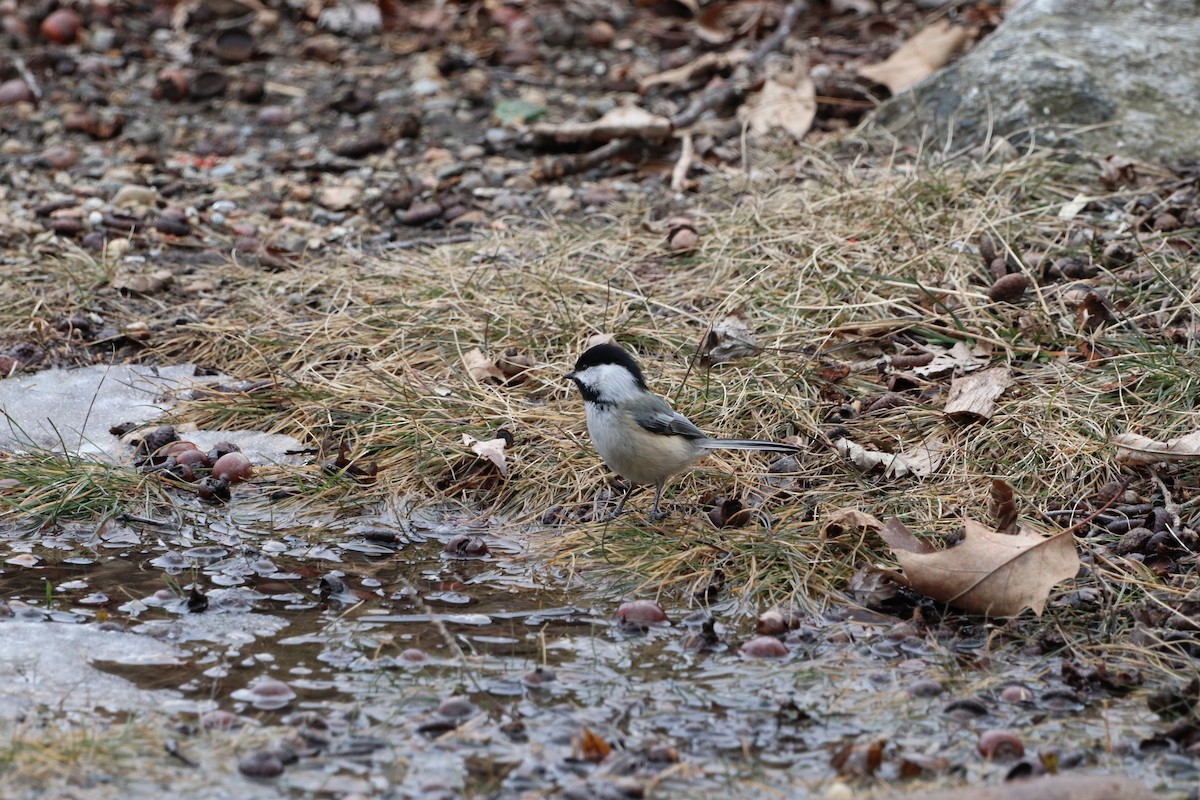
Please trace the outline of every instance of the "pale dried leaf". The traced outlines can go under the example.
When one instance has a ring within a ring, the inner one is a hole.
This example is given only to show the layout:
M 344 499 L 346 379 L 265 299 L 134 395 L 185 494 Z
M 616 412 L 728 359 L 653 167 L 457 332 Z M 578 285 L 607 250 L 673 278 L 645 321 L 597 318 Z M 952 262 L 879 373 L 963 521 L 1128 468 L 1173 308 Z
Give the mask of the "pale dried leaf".
M 914 473 L 912 467 L 903 456 L 874 450 L 870 450 L 846 438 L 842 438 L 837 441 L 835 448 L 839 455 L 864 472 L 871 472 L 881 468 L 888 478 L 902 478 Z
M 495 465 L 502 476 L 507 476 L 508 472 L 504 450 L 507 443 L 504 438 L 498 438 L 482 441 L 463 433 L 463 444 L 470 447 L 472 451 L 481 457 L 486 459 Z
M 934 551 L 911 535 L 903 525 L 892 519 L 879 534 L 889 544 L 909 586 L 922 594 L 969 612 L 993 616 L 1013 616 L 1028 607 L 1041 616 L 1050 591 L 1055 585 L 1076 575 L 1080 564 L 1073 535 L 1068 532 L 1047 536 L 1026 532 L 1010 535 L 997 532 L 973 520 L 964 520 L 964 540 L 955 547 Z
M 820 530 L 820 536 L 822 540 L 838 538 L 843 532 L 850 530 L 864 530 L 877 532 L 884 526 L 881 520 L 866 512 L 852 508 L 841 508 L 827 514 Z
M 1082 194 L 1077 194 L 1074 198 L 1063 205 L 1060 209 L 1057 216 L 1060 220 L 1069 221 L 1078 215 L 1085 208 L 1092 198 Z
M 590 348 L 601 344 L 616 344 L 616 339 L 614 335 L 610 333 L 601 333 L 591 335 L 586 341 L 583 348 L 585 351 Z
M 115 289 L 136 294 L 148 295 L 158 292 L 168 287 L 174 280 L 174 274 L 169 269 L 161 269 L 151 273 L 127 272 L 117 275 L 113 280 L 111 285 Z
M 984 367 L 990 360 L 990 356 L 981 353 L 979 348 L 973 349 L 964 342 L 958 342 L 949 349 L 933 346 L 926 348 L 935 354 L 933 360 L 925 365 L 913 367 L 912 372 L 917 376 L 928 379 L 942 377 L 949 374 L 964 374 Z
M 959 421 L 989 420 L 995 412 L 995 401 L 1014 382 L 1008 367 L 995 367 L 963 377 L 957 378 L 951 383 L 945 407 L 945 414 Z
M 1195 432 L 1165 441 L 1158 441 L 1138 434 L 1126 433 L 1115 435 L 1110 441 L 1117 449 L 1116 460 L 1121 464 L 1134 466 L 1173 461 L 1188 461 L 1200 459 L 1200 432 Z
M 736 312 L 727 316 L 712 326 L 705 336 L 699 351 L 701 364 L 705 366 L 732 361 L 756 353 L 759 349 L 749 326 L 742 316 Z
M 937 471 L 941 463 L 946 443 L 944 435 L 936 431 L 914 447 L 907 449 L 900 456 L 915 477 L 927 477 Z
M 952 25 L 948 20 L 943 19 L 936 22 L 906 41 L 884 62 L 859 68 L 859 74 L 888 87 L 894 95 L 927 77 L 946 64 L 968 39 L 969 35 L 966 29 Z
M 463 361 L 469 376 L 477 381 L 484 382 L 491 380 L 505 382 L 505 375 L 492 359 L 485 355 L 480 348 L 475 348 L 464 354 Z
M 761 90 L 749 99 L 739 110 L 739 118 L 748 123 L 751 131 L 756 134 L 762 135 L 777 127 L 786 131 L 797 141 L 801 140 L 810 129 L 816 114 L 816 97 L 814 85 L 808 74 L 807 66 L 797 58 L 788 71 L 782 71 L 766 79 Z
M 615 139 L 635 137 L 650 141 L 663 141 L 673 132 L 669 118 L 653 114 L 636 106 L 622 106 L 611 110 L 598 119 L 590 122 L 540 123 L 533 126 L 533 131 L 536 135 L 562 142 L 577 142 L 581 141 L 602 142 Z

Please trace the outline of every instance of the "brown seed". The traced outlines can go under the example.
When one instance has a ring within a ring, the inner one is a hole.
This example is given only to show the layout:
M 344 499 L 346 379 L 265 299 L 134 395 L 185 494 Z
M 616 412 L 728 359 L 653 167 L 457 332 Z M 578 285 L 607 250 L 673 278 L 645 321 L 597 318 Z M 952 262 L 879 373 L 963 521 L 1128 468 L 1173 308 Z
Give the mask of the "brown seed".
M 291 114 L 286 108 L 276 105 L 269 105 L 260 109 L 257 116 L 258 123 L 263 126 L 270 127 L 282 127 L 288 125 L 292 120 Z
M 596 20 L 589 27 L 587 33 L 588 39 L 591 44 L 598 48 L 606 48 L 612 43 L 615 33 L 613 26 L 607 20 Z
M 621 604 L 613 616 L 622 623 L 630 623 L 653 624 L 665 622 L 667 618 L 664 610 L 657 602 L 649 600 L 633 600 Z
M 488 548 L 486 543 L 481 537 L 464 534 L 458 534 L 448 540 L 444 547 L 444 553 L 449 556 L 457 558 L 480 558 L 488 554 Z
M 442 209 L 439 204 L 430 202 L 419 202 L 413 204 L 407 211 L 400 215 L 399 219 L 402 224 L 409 225 L 419 225 L 438 218 L 442 215 Z
M 1013 302 L 1021 298 L 1030 285 L 1028 277 L 1021 273 L 1014 273 L 1005 276 L 996 281 L 987 292 L 988 298 L 994 302 Z
M 1169 213 L 1163 213 L 1158 215 L 1154 218 L 1151 226 L 1154 231 L 1161 232 L 1171 232 L 1181 228 L 1181 223 L 1179 219 L 1176 215 Z
M 50 220 L 47 224 L 47 228 L 57 234 L 63 236 L 75 236 L 82 232 L 84 228 L 82 220 L 75 217 L 58 217 Z
M 1134 259 L 1134 255 L 1126 245 L 1120 242 L 1110 242 L 1105 248 L 1102 255 L 1102 263 L 1108 268 L 1113 269 L 1121 267 L 1131 263 Z
M 239 63 L 249 60 L 253 56 L 255 43 L 251 34 L 245 30 L 231 29 L 222 32 L 216 36 L 213 42 L 213 52 L 221 60 L 232 63 Z
M 284 770 L 283 762 L 276 753 L 266 750 L 261 750 L 250 753 L 239 761 L 238 769 L 244 776 L 256 778 L 273 778 L 282 774 Z
M 1001 701 L 1009 703 L 1022 703 L 1031 701 L 1033 698 L 1033 693 L 1029 688 L 1019 685 L 1008 685 L 1002 690 L 999 696 Z
M 231 484 L 248 480 L 253 475 L 253 468 L 248 458 L 240 452 L 232 452 L 222 456 L 213 464 L 212 477 L 218 480 L 227 479 Z
M 1014 734 L 1008 731 L 993 729 L 984 732 L 978 739 L 977 748 L 980 754 L 989 760 L 1015 760 L 1021 758 L 1024 754 L 1024 748 L 1020 739 Z
M 36 162 L 39 167 L 59 170 L 68 169 L 77 162 L 77 154 L 72 148 L 63 146 L 52 146 L 42 151 Z
M 171 67 L 161 70 L 158 74 L 155 88 L 153 93 L 156 98 L 176 102 L 183 100 L 188 95 L 189 87 L 189 73 L 185 70 Z
M 428 662 L 428 657 L 422 650 L 415 648 L 407 648 L 399 654 L 398 659 L 407 663 L 414 664 Z
M 68 9 L 59 9 L 46 17 L 43 21 L 40 28 L 42 35 L 46 38 L 59 44 L 69 44 L 75 42 L 78 37 L 81 25 L 80 17 L 74 12 Z
M 945 690 L 941 683 L 935 680 L 929 679 L 916 681 L 908 686 L 907 691 L 912 697 L 922 697 L 926 698 L 940 696 Z
M 175 460 L 177 464 L 194 470 L 196 467 L 207 467 L 210 463 L 207 455 L 199 450 L 194 448 L 189 450 L 184 450 L 175 454 Z
M 473 715 L 478 711 L 478 707 L 466 697 L 453 695 L 446 698 L 439 703 L 437 713 L 445 717 L 453 719 L 462 719 Z
M 772 636 L 758 636 L 748 641 L 741 646 L 740 653 L 747 658 L 779 658 L 787 656 L 789 652 L 788 648 L 778 639 Z
M 23 102 L 33 102 L 35 98 L 32 92 L 23 79 L 15 78 L 0 83 L 0 106 L 7 105 L 11 105 Z
M 187 451 L 198 451 L 199 449 L 197 445 L 189 441 L 183 440 L 178 441 L 174 441 L 162 448 L 160 455 L 164 458 L 168 456 L 177 456 Z
M 194 77 L 188 90 L 188 95 L 191 99 L 200 100 L 213 98 L 224 94 L 229 83 L 223 73 L 215 71 L 204 71 Z

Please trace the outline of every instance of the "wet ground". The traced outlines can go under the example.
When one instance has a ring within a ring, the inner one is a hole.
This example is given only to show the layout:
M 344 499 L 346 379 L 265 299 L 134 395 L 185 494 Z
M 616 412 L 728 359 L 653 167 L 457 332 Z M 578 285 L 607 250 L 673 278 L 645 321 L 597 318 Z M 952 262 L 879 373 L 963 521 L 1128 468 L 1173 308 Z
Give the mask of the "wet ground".
M 604 583 L 533 558 L 548 534 L 480 525 L 460 511 L 419 512 L 400 506 L 359 518 L 306 517 L 250 493 L 227 509 L 191 509 L 160 525 L 137 519 L 43 529 L 9 523 L 2 534 L 0 588 L 12 615 L 2 623 L 11 682 L 0 705 L 9 721 L 152 719 L 188 775 L 216 792 L 422 797 L 557 795 L 584 797 L 682 796 L 781 797 L 823 792 L 835 781 L 891 783 L 910 776 L 996 780 L 1051 764 L 1140 776 L 1151 785 L 1182 790 L 1197 779 L 1195 763 L 1156 740 L 1154 718 L 1139 702 L 1108 703 L 1064 679 L 1063 659 L 1053 654 L 1022 658 L 1000 629 L 953 620 L 930 627 L 845 607 L 803 617 L 780 658 L 749 658 L 740 648 L 754 636 L 753 620 L 737 615 L 735 598 L 719 598 L 707 608 L 697 601 L 663 598 L 667 623 L 622 622 L 615 613 L 623 598 L 606 596 Z M 482 536 L 491 552 L 479 558 L 456 558 L 463 536 Z M 1002 744 L 986 760 L 978 748 L 999 737 Z M 245 776 L 283 770 L 270 785 Z M 67 641 L 62 631 L 87 631 Z

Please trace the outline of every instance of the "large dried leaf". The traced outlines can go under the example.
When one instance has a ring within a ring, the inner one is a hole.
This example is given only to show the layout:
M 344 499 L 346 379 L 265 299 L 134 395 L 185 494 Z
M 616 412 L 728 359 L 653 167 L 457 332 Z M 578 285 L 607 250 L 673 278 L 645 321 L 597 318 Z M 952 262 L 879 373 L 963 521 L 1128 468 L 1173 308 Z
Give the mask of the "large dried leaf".
M 1111 442 L 1117 449 L 1116 459 L 1119 463 L 1135 466 L 1167 461 L 1187 461 L 1200 459 L 1200 431 L 1164 441 L 1158 441 L 1142 435 L 1130 433 L 1119 434 L 1112 437 Z
M 868 473 L 881 470 L 886 477 L 899 479 L 911 476 L 926 477 L 934 473 L 941 463 L 945 441 L 940 434 L 935 433 L 910 449 L 898 454 L 869 449 L 845 437 L 836 442 L 835 449 L 838 454 L 862 471 Z
M 917 83 L 945 65 L 970 37 L 964 28 L 951 25 L 949 21 L 943 19 L 931 25 L 905 42 L 884 62 L 859 68 L 859 74 L 886 86 L 895 94 Z
M 1013 616 L 1030 607 L 1038 616 L 1043 612 L 1050 590 L 1057 584 L 1076 575 L 1080 565 L 1073 536 L 1068 532 L 1046 537 L 1032 533 L 1002 534 L 972 520 L 964 521 L 964 540 L 958 546 L 938 551 L 915 538 L 902 523 L 892 518 L 880 532 L 904 571 L 904 579 L 911 588 L 934 599 L 969 612 L 995 616 Z
M 945 407 L 945 414 L 959 421 L 971 421 L 990 420 L 995 410 L 995 401 L 1014 382 L 1011 373 L 1007 367 L 996 367 L 955 379 L 951 384 Z
M 746 121 L 753 133 L 762 135 L 777 127 L 782 128 L 796 140 L 801 140 L 811 127 L 816 111 L 816 98 L 815 89 L 806 65 L 797 58 L 790 68 L 767 78 L 760 92 L 751 97 L 739 110 L 739 117 Z
M 734 312 L 712 326 L 706 334 L 699 349 L 700 363 L 705 366 L 728 362 L 757 353 L 759 349 L 749 325 L 740 312 Z

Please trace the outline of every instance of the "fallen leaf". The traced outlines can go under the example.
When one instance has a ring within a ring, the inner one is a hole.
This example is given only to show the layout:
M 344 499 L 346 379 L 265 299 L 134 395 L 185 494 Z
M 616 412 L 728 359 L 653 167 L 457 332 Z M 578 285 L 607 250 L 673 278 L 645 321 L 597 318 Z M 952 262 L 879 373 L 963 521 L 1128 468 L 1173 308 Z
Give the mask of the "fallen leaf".
M 570 122 L 558 124 L 544 123 L 533 126 L 534 135 L 561 143 L 570 142 L 602 142 L 614 139 L 634 137 L 650 141 L 664 141 L 671 133 L 673 129 L 669 118 L 657 115 L 635 106 L 621 106 L 607 112 L 597 120 L 589 122 Z
M 946 442 L 944 436 L 939 432 L 935 432 L 914 447 L 907 449 L 901 453 L 900 457 L 907 466 L 911 474 L 917 477 L 927 477 L 937 471 L 941 463 Z
M 887 478 L 902 478 L 917 474 L 917 470 L 925 466 L 911 463 L 902 455 L 868 449 L 846 438 L 840 438 L 835 445 L 836 452 L 863 472 L 872 472 L 880 468 Z
M 173 273 L 167 269 L 161 269 L 150 273 L 126 273 L 116 276 L 112 282 L 112 287 L 120 291 L 136 294 L 149 295 L 160 291 L 171 285 L 174 279 Z
M 595 346 L 602 344 L 616 344 L 616 336 L 610 333 L 598 333 L 588 337 L 583 346 L 581 353 Z
M 1082 211 L 1093 198 L 1078 192 L 1075 197 L 1063 205 L 1058 212 L 1058 219 L 1065 221 L 1069 221 L 1075 218 Z
M 927 596 L 969 612 L 993 616 L 1013 616 L 1030 607 L 1038 617 L 1043 611 L 1050 591 L 1055 585 L 1076 575 L 1080 566 L 1074 538 L 1069 532 L 1048 536 L 1024 532 L 1013 535 L 1000 533 L 970 519 L 964 521 L 964 539 L 957 546 L 939 551 L 918 540 L 899 520 L 891 519 L 879 532 L 904 571 L 904 581 L 911 588 Z
M 928 348 L 935 356 L 926 364 L 912 367 L 912 372 L 919 377 L 930 379 L 956 373 L 963 374 L 980 369 L 990 363 L 990 356 L 984 353 L 978 348 L 972 348 L 964 342 L 958 342 L 949 349 L 933 346 Z
M 831 759 L 831 764 L 837 771 L 840 776 L 860 778 L 874 775 L 882 765 L 883 752 L 887 744 L 887 739 L 880 739 L 865 744 L 854 742 L 850 742 L 837 751 Z
M 602 737 L 593 732 L 590 728 L 584 727 L 578 741 L 578 752 L 581 759 L 594 763 L 598 763 L 604 760 L 611 752 L 612 748 Z
M 943 19 L 929 26 L 906 41 L 887 59 L 882 63 L 861 67 L 858 71 L 860 75 L 887 86 L 894 95 L 927 77 L 946 64 L 968 39 L 969 35 L 966 29 L 952 25 L 948 20 Z
M 754 134 L 762 135 L 777 127 L 782 128 L 799 142 L 811 128 L 816 112 L 816 93 L 806 65 L 799 59 L 795 59 L 788 70 L 778 72 L 766 79 L 761 90 L 746 101 L 739 111 L 739 118 L 747 123 Z
M 1164 441 L 1158 441 L 1138 434 L 1126 433 L 1113 436 L 1110 441 L 1117 449 L 1116 460 L 1123 465 L 1138 466 L 1161 462 L 1200 460 L 1200 432 L 1194 432 L 1189 434 Z
M 469 376 L 475 380 L 481 382 L 492 380 L 504 382 L 506 378 L 504 373 L 496 364 L 494 360 L 489 358 L 478 348 L 474 348 L 463 355 L 463 361 Z
M 702 366 L 724 363 L 757 353 L 759 349 L 748 324 L 739 312 L 734 312 L 712 326 L 706 334 L 699 349 L 700 362 Z
M 852 508 L 840 508 L 827 515 L 820 531 L 820 540 L 837 539 L 843 533 L 850 530 L 863 530 L 878 532 L 883 526 L 882 521 L 867 512 Z
M 1014 382 L 1008 367 L 995 367 L 963 377 L 957 378 L 951 383 L 945 407 L 945 414 L 959 422 L 989 420 L 995 412 L 995 400 Z
M 501 371 L 508 383 L 518 383 L 523 380 L 528 372 L 536 367 L 536 361 L 532 356 L 520 353 L 514 349 L 509 349 L 496 361 L 495 366 Z
M 478 440 L 467 434 L 463 434 L 463 444 L 470 447 L 473 452 L 494 464 L 502 476 L 507 476 L 508 472 L 504 451 L 509 441 L 502 437 L 484 441 Z
M 1013 487 L 1005 481 L 993 478 L 989 494 L 988 512 L 995 525 L 996 530 L 1008 534 L 1014 533 L 1016 529 L 1017 511 Z

